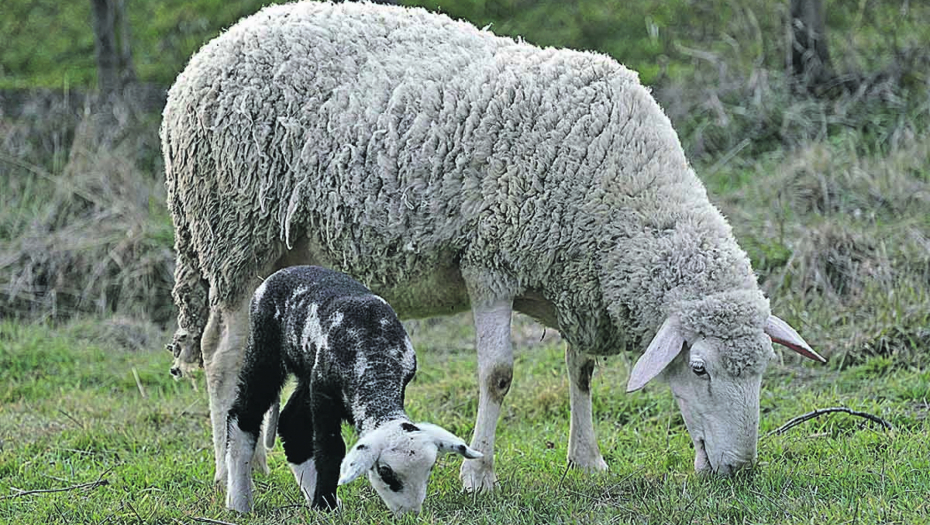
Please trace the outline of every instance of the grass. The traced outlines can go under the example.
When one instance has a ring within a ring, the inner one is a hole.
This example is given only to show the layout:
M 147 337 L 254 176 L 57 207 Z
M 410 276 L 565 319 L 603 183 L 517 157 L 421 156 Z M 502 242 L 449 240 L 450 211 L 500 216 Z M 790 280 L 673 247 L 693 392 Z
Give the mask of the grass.
M 86 319 L 61 325 L 1 323 L 0 337 L 0 499 L 0 523 L 193 523 L 197 517 L 241 524 L 278 523 L 588 523 L 916 523 L 930 521 L 930 457 L 925 452 L 930 433 L 930 369 L 906 366 L 882 356 L 842 370 L 799 363 L 792 355 L 769 367 L 764 383 L 758 468 L 735 479 L 701 479 L 692 472 L 693 453 L 682 421 L 666 387 L 656 385 L 632 396 L 622 393 L 630 362 L 623 355 L 602 364 L 593 387 L 599 443 L 611 470 L 606 474 L 590 475 L 565 469 L 568 408 L 561 340 L 524 320 L 517 321 L 515 386 L 506 401 L 498 433 L 497 464 L 501 484 L 497 493 L 474 496 L 460 492 L 457 458 L 445 458 L 434 471 L 423 515 L 394 520 L 365 480 L 339 489 L 344 506 L 337 514 L 319 513 L 305 508 L 278 444 L 270 456 L 271 476 L 257 476 L 256 510 L 244 518 L 224 509 L 223 494 L 212 484 L 213 464 L 207 403 L 203 382 L 174 382 L 167 373 L 171 357 L 160 349 L 161 333 L 117 323 L 129 337 L 114 337 L 113 321 Z M 408 411 L 415 420 L 430 420 L 468 437 L 475 417 L 475 359 L 468 316 L 411 324 L 421 370 L 408 391 Z M 896 425 L 889 433 L 842 413 L 815 419 L 780 436 L 767 433 L 790 418 L 813 409 L 840 405 L 873 413 Z M 63 488 L 100 480 L 107 484 L 58 492 L 15 496 L 21 491 Z

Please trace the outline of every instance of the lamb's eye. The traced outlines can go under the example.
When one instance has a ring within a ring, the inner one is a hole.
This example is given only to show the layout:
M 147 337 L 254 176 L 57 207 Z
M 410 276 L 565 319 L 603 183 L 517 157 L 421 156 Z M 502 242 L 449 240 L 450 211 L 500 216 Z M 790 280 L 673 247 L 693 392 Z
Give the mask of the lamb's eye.
M 707 372 L 705 368 L 704 363 L 700 362 L 696 362 L 691 364 L 692 369 L 695 374 L 699 376 L 704 376 Z
M 377 468 L 377 472 L 382 481 L 387 484 L 390 490 L 394 492 L 400 492 L 403 488 L 403 484 L 394 471 L 387 465 L 380 464 Z

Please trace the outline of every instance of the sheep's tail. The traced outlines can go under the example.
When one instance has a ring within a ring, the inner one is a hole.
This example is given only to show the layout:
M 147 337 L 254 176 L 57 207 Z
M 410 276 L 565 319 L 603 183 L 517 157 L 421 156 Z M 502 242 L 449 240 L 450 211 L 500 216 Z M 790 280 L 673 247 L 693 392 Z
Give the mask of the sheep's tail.
M 187 215 L 184 209 L 184 195 L 180 194 L 182 187 L 177 177 L 182 166 L 176 165 L 169 136 L 170 132 L 167 114 L 160 131 L 165 165 L 165 181 L 167 193 L 167 204 L 174 224 L 176 263 L 174 274 L 175 281 L 172 293 L 173 300 L 178 308 L 178 328 L 171 343 L 166 347 L 174 353 L 175 363 L 171 371 L 179 379 L 183 373 L 191 372 L 203 366 L 203 358 L 201 350 L 201 339 L 209 316 L 209 286 L 201 270 Z
M 178 328 L 169 349 L 173 351 L 175 363 L 172 373 L 180 377 L 174 370 L 185 374 L 203 366 L 203 358 L 201 350 L 201 341 L 209 314 L 208 285 L 200 274 L 199 269 L 189 247 L 189 238 L 185 228 L 178 227 L 176 243 L 177 256 L 175 271 L 175 283 L 172 294 L 175 303 L 179 310 L 178 319 Z

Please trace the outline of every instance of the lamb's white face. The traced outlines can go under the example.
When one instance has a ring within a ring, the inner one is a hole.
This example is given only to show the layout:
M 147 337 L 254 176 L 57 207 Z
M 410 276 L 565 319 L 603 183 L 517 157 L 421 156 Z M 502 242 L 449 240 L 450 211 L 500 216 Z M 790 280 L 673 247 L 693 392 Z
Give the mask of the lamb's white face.
M 368 472 L 368 478 L 371 484 L 391 511 L 397 515 L 409 512 L 419 513 L 426 495 L 429 476 L 437 458 L 438 448 L 435 444 L 422 442 L 418 440 L 410 440 L 395 447 L 383 451 L 373 467 Z
M 692 345 L 686 346 L 679 355 L 665 370 L 665 377 L 677 401 L 695 448 L 695 468 L 698 473 L 712 473 L 728 475 L 754 462 L 756 458 L 759 417 L 759 401 L 762 375 L 767 362 L 733 375 L 725 366 L 721 356 L 719 340 L 701 338 Z
M 425 423 L 413 423 L 397 420 L 385 424 L 365 435 L 356 443 L 343 460 L 340 471 L 340 485 L 350 482 L 366 471 L 370 482 L 394 515 L 420 511 L 426 496 L 429 475 L 440 453 L 456 453 L 468 459 L 482 458 L 480 453 L 472 449 L 459 438 L 437 426 Z

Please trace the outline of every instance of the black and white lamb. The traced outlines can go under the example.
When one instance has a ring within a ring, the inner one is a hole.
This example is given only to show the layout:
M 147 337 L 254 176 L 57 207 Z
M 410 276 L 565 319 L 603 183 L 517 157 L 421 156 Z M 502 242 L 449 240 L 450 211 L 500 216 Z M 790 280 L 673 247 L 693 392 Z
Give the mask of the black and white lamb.
M 296 266 L 275 272 L 255 291 L 250 306 L 250 335 L 235 400 L 227 415 L 227 507 L 245 513 L 252 508 L 251 464 L 264 414 L 276 403 L 288 373 L 297 377 L 297 386 L 280 415 L 278 429 L 288 461 L 302 491 L 313 508 L 335 508 L 337 485 L 349 483 L 367 471 L 372 485 L 393 513 L 420 512 L 430 472 L 440 452 L 453 452 L 471 460 L 483 456 L 454 435 L 436 425 L 411 422 L 404 410 L 405 387 L 415 374 L 416 360 L 413 346 L 391 306 L 346 274 L 311 266 Z M 353 423 L 361 438 L 347 455 L 340 430 L 342 421 Z

